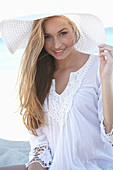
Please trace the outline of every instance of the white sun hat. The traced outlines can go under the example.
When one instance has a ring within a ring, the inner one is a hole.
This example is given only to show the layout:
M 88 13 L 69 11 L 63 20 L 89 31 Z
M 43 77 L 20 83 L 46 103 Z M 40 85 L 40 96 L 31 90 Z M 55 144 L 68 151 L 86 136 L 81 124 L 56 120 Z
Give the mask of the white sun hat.
M 81 34 L 79 41 L 76 43 L 75 48 L 80 51 L 86 53 L 98 53 L 98 45 L 101 44 L 105 43 L 105 31 L 104 26 L 100 19 L 97 17 L 91 14 L 85 14 L 67 13 L 63 13 L 65 14 L 60 14 L 67 17 L 73 21 L 77 26 L 80 32 L 80 36 Z M 57 14 L 48 14 L 38 15 L 29 16 L 23 19 L 22 18 L 7 20 L 3 20 L 0 24 L 0 30 L 2 38 L 9 50 L 12 54 L 18 49 L 25 48 L 27 44 L 32 28 L 33 22 L 34 20 L 39 19 L 45 17 L 56 15 L 59 15 L 59 13 Z

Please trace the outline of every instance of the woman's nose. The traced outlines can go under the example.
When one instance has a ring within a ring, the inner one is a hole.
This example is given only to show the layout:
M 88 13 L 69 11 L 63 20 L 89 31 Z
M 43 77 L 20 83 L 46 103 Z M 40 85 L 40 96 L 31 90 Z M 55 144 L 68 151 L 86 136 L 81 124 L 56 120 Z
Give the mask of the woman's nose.
M 59 49 L 60 45 L 61 47 L 61 42 L 58 38 L 54 38 L 53 42 L 53 46 L 55 49 Z

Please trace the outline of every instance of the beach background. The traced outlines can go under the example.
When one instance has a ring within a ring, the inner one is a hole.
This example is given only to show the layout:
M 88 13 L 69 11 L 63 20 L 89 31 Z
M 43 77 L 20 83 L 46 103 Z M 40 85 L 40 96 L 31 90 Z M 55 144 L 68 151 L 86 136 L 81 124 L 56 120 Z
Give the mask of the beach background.
M 19 113 L 18 109 L 19 105 L 18 94 L 18 89 L 16 85 L 17 77 L 18 70 L 21 58 L 24 51 L 25 50 L 19 50 L 14 54 L 12 56 L 4 43 L 0 37 L 0 166 L 16 164 L 22 164 L 27 162 L 28 160 L 28 154 L 30 149 L 29 142 L 29 134 L 22 121 L 22 117 Z M 105 28 L 106 38 L 106 43 L 110 45 L 113 45 L 113 27 L 107 27 Z

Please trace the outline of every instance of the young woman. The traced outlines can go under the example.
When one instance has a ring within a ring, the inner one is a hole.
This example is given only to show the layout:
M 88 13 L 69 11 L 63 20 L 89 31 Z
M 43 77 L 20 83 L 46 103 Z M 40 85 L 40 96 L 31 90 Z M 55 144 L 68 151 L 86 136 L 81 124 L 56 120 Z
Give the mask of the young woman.
M 19 169 L 38 170 L 46 169 L 55 170 L 109 170 L 113 170 L 113 108 L 113 86 L 112 82 L 113 66 L 113 47 L 105 44 L 98 45 L 99 51 L 99 56 L 91 53 L 93 51 L 97 48 L 95 41 L 88 37 L 92 28 L 88 26 L 87 35 L 82 38 L 81 28 L 75 23 L 64 15 L 57 15 L 34 20 L 32 29 L 22 60 L 20 70 L 20 83 L 19 90 L 21 114 L 23 114 L 23 119 L 25 124 L 31 135 L 30 141 L 31 149 L 29 156 L 29 162 L 25 165 L 7 167 L 1 168 L 4 170 L 15 170 Z M 91 37 L 98 38 L 97 33 Z M 97 31 L 94 24 L 94 32 Z M 80 15 L 83 20 L 87 19 Z M 95 20 L 99 20 L 93 16 Z M 100 37 L 101 32 L 99 32 Z

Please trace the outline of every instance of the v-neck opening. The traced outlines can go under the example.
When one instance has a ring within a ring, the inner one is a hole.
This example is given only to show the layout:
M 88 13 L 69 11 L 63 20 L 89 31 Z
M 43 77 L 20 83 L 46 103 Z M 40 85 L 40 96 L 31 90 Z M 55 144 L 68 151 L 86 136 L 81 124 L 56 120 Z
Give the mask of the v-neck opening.
M 60 94 L 56 92 L 56 86 L 55 79 L 52 79 L 52 85 L 54 89 L 54 93 L 58 96 L 59 96 L 59 97 L 63 95 L 67 89 L 69 85 L 69 83 L 71 79 L 72 75 L 75 75 L 82 71 L 88 64 L 92 58 L 92 57 L 91 53 L 89 57 L 83 66 L 79 69 L 77 71 L 71 72 L 70 71 L 69 80 L 65 88 Z

